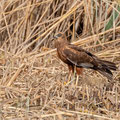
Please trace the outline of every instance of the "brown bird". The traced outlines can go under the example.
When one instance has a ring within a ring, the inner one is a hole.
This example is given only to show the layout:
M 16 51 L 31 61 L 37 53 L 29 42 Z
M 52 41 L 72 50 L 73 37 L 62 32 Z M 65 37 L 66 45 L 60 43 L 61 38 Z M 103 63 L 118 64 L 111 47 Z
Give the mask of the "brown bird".
M 106 77 L 111 80 L 113 75 L 111 71 L 112 70 L 116 70 L 117 68 L 115 64 L 115 63 L 99 59 L 98 57 L 87 51 L 83 49 L 82 48 L 75 45 L 70 44 L 67 40 L 66 36 L 64 35 L 65 34 L 59 33 L 54 37 L 56 38 L 55 45 L 57 49 L 57 53 L 59 58 L 65 63 L 68 65 L 69 71 L 69 80 L 71 76 L 71 72 L 72 74 L 76 68 L 77 78 L 76 84 L 77 86 L 78 79 L 78 75 L 82 74 L 83 67 L 84 68 L 92 69 L 97 71 Z

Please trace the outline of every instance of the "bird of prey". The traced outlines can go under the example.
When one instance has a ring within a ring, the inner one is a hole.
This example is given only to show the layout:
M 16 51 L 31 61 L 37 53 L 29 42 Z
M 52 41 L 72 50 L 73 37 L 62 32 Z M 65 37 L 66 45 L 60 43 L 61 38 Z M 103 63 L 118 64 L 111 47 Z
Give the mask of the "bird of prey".
M 77 86 L 78 79 L 78 75 L 82 74 L 83 67 L 84 68 L 86 68 L 95 70 L 102 74 L 104 76 L 111 80 L 113 75 L 111 71 L 112 70 L 116 70 L 117 68 L 115 64 L 115 63 L 99 59 L 98 57 L 87 51 L 78 46 L 74 45 L 69 43 L 66 37 L 63 33 L 58 33 L 58 34 L 54 36 L 56 38 L 55 43 L 55 47 L 57 48 L 57 52 L 58 56 L 62 61 L 68 65 L 69 71 L 69 78 L 70 78 L 72 73 L 73 73 L 75 69 L 77 74 L 77 79 L 76 84 Z

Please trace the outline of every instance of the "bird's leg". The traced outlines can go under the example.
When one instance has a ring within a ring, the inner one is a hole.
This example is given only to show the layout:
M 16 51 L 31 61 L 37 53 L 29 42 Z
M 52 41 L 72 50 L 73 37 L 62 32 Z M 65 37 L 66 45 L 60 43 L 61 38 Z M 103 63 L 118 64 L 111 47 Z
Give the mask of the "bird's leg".
M 64 85 L 67 86 L 71 81 L 71 79 L 72 71 L 69 71 L 68 78 L 67 82 L 64 82 Z
M 73 66 L 69 65 L 68 64 L 69 71 L 68 78 L 68 82 L 67 80 L 66 85 L 68 85 L 71 81 L 71 77 L 73 70 Z
M 77 86 L 78 85 L 79 75 L 77 73 L 76 85 Z
M 69 83 L 71 80 L 72 71 L 69 71 L 68 80 Z
M 77 67 L 76 68 L 77 77 L 76 82 L 76 87 L 78 85 L 79 75 L 82 75 L 83 73 L 83 68 Z

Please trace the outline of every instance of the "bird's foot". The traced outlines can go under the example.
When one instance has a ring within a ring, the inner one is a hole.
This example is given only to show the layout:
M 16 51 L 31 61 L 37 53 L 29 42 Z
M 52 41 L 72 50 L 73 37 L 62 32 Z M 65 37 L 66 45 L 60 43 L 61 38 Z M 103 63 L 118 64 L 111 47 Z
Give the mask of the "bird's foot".
M 64 85 L 67 86 L 73 81 L 71 80 L 66 81 L 68 82 L 64 82 Z

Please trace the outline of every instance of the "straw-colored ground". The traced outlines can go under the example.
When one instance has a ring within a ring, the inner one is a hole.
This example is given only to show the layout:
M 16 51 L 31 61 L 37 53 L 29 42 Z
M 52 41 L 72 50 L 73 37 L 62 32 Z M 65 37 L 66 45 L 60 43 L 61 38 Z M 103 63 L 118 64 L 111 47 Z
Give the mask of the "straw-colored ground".
M 0 3 L 0 120 L 75 120 L 120 120 L 120 12 L 119 1 L 109 0 L 110 1 L 102 0 L 98 1 L 94 0 L 45 0 L 1 0 Z M 75 86 L 76 74 L 72 76 L 70 85 L 65 83 L 68 81 L 68 69 L 66 65 L 57 58 L 55 49 L 53 36 L 60 31 L 66 33 L 67 37 L 74 44 L 81 46 L 85 49 L 90 51 L 102 59 L 115 62 L 118 67 L 117 71 L 113 72 L 113 80 L 109 81 L 97 72 L 85 69 L 83 76 L 80 76 L 78 86 Z M 78 34 L 77 28 L 82 30 Z

